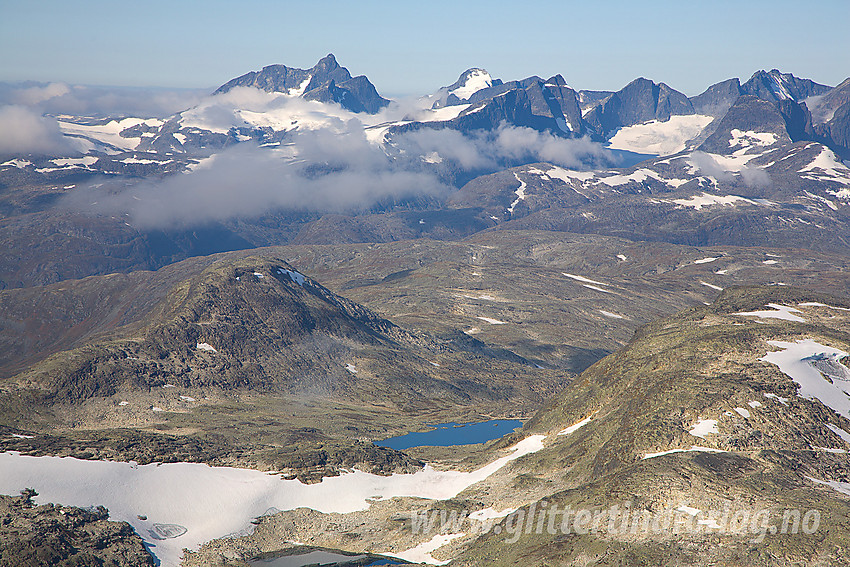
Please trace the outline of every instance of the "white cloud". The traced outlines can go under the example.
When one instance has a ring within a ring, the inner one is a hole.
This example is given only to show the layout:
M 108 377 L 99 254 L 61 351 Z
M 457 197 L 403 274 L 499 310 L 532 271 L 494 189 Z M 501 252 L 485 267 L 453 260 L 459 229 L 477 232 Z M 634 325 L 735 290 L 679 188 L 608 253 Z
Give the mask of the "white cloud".
M 42 116 L 23 106 L 13 105 L 0 106 L 0 154 L 12 154 L 17 155 L 32 154 L 55 155 L 70 152 L 75 153 L 66 139 L 61 133 L 56 120 Z

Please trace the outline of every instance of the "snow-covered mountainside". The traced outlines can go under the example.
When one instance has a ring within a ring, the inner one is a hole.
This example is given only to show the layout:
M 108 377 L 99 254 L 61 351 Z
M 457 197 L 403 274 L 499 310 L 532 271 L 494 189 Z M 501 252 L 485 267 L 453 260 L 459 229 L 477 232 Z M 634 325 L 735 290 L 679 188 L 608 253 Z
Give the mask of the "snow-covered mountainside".
M 0 182 L 10 187 L 39 186 L 39 197 L 11 198 L 4 211 L 38 212 L 58 199 L 72 199 L 85 187 L 104 184 L 109 195 L 136 190 L 99 212 L 109 216 L 169 197 L 145 195 L 163 179 L 191 189 L 183 203 L 147 213 L 148 218 L 199 218 L 216 221 L 295 209 L 318 214 L 346 211 L 353 205 L 389 212 L 398 202 L 433 207 L 467 207 L 465 230 L 509 221 L 576 232 L 598 232 L 691 243 L 738 239 L 752 243 L 765 241 L 785 223 L 794 229 L 781 232 L 790 244 L 834 248 L 847 238 L 847 169 L 850 110 L 847 81 L 835 89 L 773 70 L 757 72 L 743 84 L 737 79 L 724 80 L 691 99 L 664 84 L 639 77 L 617 92 L 575 91 L 562 76 L 503 81 L 478 68 L 468 69 L 452 84 L 420 99 L 390 102 L 380 97 L 366 77 L 354 77 L 330 54 L 308 70 L 275 65 L 234 78 L 190 108 L 171 116 L 97 119 L 66 115 L 51 117 L 68 148 L 59 155 L 13 154 L 0 155 Z M 226 201 L 228 188 L 246 178 L 232 168 L 246 159 L 264 172 L 257 198 L 248 197 L 228 216 L 195 214 L 197 201 Z M 336 194 L 329 187 L 360 187 L 321 206 L 313 195 Z M 278 242 L 264 229 L 231 241 Z M 210 180 L 229 180 L 212 192 L 195 188 Z M 740 223 L 763 228 L 737 236 Z M 665 213 L 679 219 L 675 224 L 659 222 Z M 137 231 L 133 218 L 121 220 L 122 225 Z M 105 207 L 101 198 L 90 198 L 92 206 Z M 625 209 L 645 215 L 631 220 Z M 243 157 L 229 157 L 239 147 Z M 299 186 L 309 198 L 297 195 Z
M 374 145 L 392 145 L 394 137 L 421 130 L 453 130 L 467 136 L 480 131 L 494 131 L 503 126 L 529 128 L 563 138 L 589 137 L 613 149 L 658 156 L 671 155 L 705 141 L 734 107 L 754 98 L 763 104 L 744 131 L 757 129 L 768 114 L 780 115 L 791 141 L 809 140 L 827 144 L 841 157 L 848 157 L 850 111 L 845 84 L 836 89 L 774 70 L 756 72 L 744 85 L 736 78 L 709 87 L 704 93 L 690 99 L 666 85 L 639 78 L 617 92 L 574 91 L 559 74 L 546 80 L 537 77 L 505 82 L 478 68 L 468 69 L 452 84 L 418 100 L 415 105 L 393 103 L 381 97 L 366 76 L 354 77 L 329 54 L 308 70 L 274 64 L 230 80 L 197 105 L 171 117 L 128 117 L 98 120 L 65 115 L 55 117 L 58 128 L 66 138 L 68 150 L 55 162 L 43 156 L 19 155 L 0 156 L 0 171 L 31 180 L 94 173 L 113 175 L 143 175 L 191 170 L 193 162 L 246 141 L 275 148 L 287 144 L 290 133 L 318 128 L 338 132 L 355 124 Z M 816 123 L 806 104 L 817 109 Z M 433 161 L 428 151 L 421 156 L 424 162 Z M 754 109 L 753 101 L 738 114 Z

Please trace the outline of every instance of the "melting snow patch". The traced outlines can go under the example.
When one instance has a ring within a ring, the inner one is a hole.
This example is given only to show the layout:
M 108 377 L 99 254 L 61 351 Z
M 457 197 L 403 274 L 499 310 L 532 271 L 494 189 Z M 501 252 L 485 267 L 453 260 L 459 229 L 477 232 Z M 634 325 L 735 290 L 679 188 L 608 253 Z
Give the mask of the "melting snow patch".
M 263 274 L 259 272 L 253 272 L 253 275 L 259 279 L 261 279 L 265 277 L 264 274 Z
M 778 261 L 776 260 L 771 259 L 769 260 L 764 260 L 762 263 L 766 265 L 773 265 L 778 263 Z
M 850 483 L 837 481 L 824 481 L 816 479 L 812 477 L 806 476 L 807 479 L 815 483 L 828 486 L 841 493 L 846 495 L 850 495 Z
M 763 405 L 759 402 L 757 401 L 749 401 L 747 405 L 754 409 L 762 406 Z
M 647 154 L 664 155 L 674 154 L 684 150 L 688 141 L 696 137 L 714 118 L 703 115 L 676 115 L 663 122 L 653 120 L 646 123 L 620 128 L 609 141 L 609 148 Z
M 681 206 L 693 208 L 696 210 L 713 205 L 733 206 L 737 203 L 741 203 L 758 204 L 754 201 L 740 196 L 733 195 L 721 196 L 703 192 L 701 196 L 693 196 L 686 199 L 673 199 L 672 202 Z
M 750 418 L 751 414 L 750 413 L 747 409 L 739 407 L 737 407 L 733 410 L 741 416 L 745 418 Z
M 702 512 L 700 509 L 695 508 L 685 505 L 680 505 L 676 510 L 687 514 L 695 517 Z
M 778 394 L 770 393 L 764 393 L 765 398 L 773 399 L 786 406 L 789 406 L 788 402 L 789 398 L 782 397 L 777 395 Z
M 622 261 L 626 261 L 627 259 L 627 257 L 626 256 L 622 254 L 618 254 L 616 257 Z
M 617 319 L 624 319 L 624 317 L 615 313 L 610 312 L 605 310 L 599 310 L 600 313 L 607 317 Z
M 568 273 L 563 273 L 561 274 L 577 281 L 590 284 L 603 285 L 608 285 L 608 284 L 580 276 Z
M 204 342 L 203 342 L 195 344 L 197 349 L 212 352 L 217 354 L 218 350 L 208 343 Z
M 594 285 L 588 284 L 583 284 L 584 287 L 597 291 L 607 293 L 613 293 L 613 292 L 609 290 L 603 289 Z
M 728 451 L 698 446 L 693 446 L 689 449 L 675 449 L 654 453 L 647 453 L 641 458 L 644 460 L 666 455 L 687 452 L 700 452 L 721 453 L 725 453 Z
M 708 257 L 697 260 L 696 260 L 692 263 L 697 264 L 703 264 L 713 262 L 719 259 L 721 257 Z
M 347 364 L 346 365 L 346 369 L 352 374 L 357 374 L 358 372 L 354 364 L 349 363 Z
M 846 432 L 845 430 L 835 426 L 831 424 L 827 424 L 827 427 L 837 435 L 844 441 L 850 446 L 850 433 Z
M 558 432 L 558 436 L 564 435 L 568 435 L 576 431 L 591 421 L 594 416 L 599 412 L 597 410 L 587 417 L 580 421 Z
M 544 435 L 533 435 L 514 445 L 507 454 L 474 471 L 439 471 L 427 465 L 416 473 L 382 476 L 356 471 L 322 479 L 319 483 L 307 484 L 254 470 L 210 466 L 196 463 L 171 463 L 136 465 L 124 462 L 97 461 L 52 457 L 33 457 L 12 453 L 0 453 L 0 494 L 17 494 L 26 487 L 34 487 L 39 493 L 36 501 L 84 507 L 99 503 L 109 508 L 111 520 L 128 522 L 145 541 L 164 567 L 178 566 L 185 547 L 195 551 L 205 542 L 250 528 L 251 521 L 272 507 L 282 511 L 308 508 L 325 513 L 348 513 L 369 508 L 373 495 L 382 494 L 382 500 L 403 497 L 443 500 L 452 498 L 467 488 L 487 478 L 514 460 L 543 448 Z M 152 523 L 179 525 L 186 532 L 169 539 L 162 539 L 149 531 Z M 139 520 L 139 515 L 147 515 L 148 521 Z
M 772 307 L 772 311 L 762 310 L 764 311 L 743 312 L 737 313 L 735 315 L 756 317 L 766 319 L 779 319 L 794 322 L 805 322 L 805 319 L 792 313 L 801 313 L 800 310 L 791 307 L 773 303 L 769 303 L 766 307 Z
M 516 508 L 508 508 L 501 511 L 497 511 L 491 507 L 487 508 L 470 513 L 468 517 L 471 519 L 483 522 L 490 520 L 502 518 L 516 511 Z
M 478 316 L 480 317 L 476 317 L 476 318 L 484 321 L 490 324 L 497 325 L 507 324 L 506 323 L 506 322 L 491 318 Z
M 518 196 L 512 203 L 508 209 L 509 213 L 513 216 L 515 209 L 519 202 L 525 199 L 525 193 L 527 186 L 526 182 L 520 179 L 518 173 L 514 173 L 516 180 L 520 183 L 520 187 L 514 193 Z
M 797 304 L 800 306 L 809 307 L 822 307 L 837 310 L 846 311 L 850 311 L 850 309 L 841 307 L 832 306 L 825 304 L 817 302 L 806 302 Z
M 120 401 L 118 404 L 118 406 L 125 406 L 129 405 L 129 402 L 125 401 Z
M 773 133 L 760 133 L 752 131 L 742 131 L 738 129 L 732 129 L 730 133 L 732 137 L 729 141 L 730 148 L 739 147 L 744 150 L 748 149 L 755 146 L 761 146 L 763 147 L 770 146 L 776 143 L 778 137 Z
M 700 280 L 700 284 L 701 284 L 712 289 L 719 291 L 723 291 L 724 288 L 708 283 L 704 281 Z
M 597 175 L 592 171 L 580 171 L 568 170 L 556 167 L 549 170 L 544 173 L 539 170 L 535 170 L 534 173 L 536 173 L 542 177 L 545 175 L 553 179 L 558 179 L 569 185 L 574 178 L 581 181 L 592 179 Z
M 800 386 L 799 395 L 808 399 L 816 399 L 845 417 L 850 417 L 850 370 L 838 361 L 849 355 L 846 352 L 820 344 L 810 339 L 804 339 L 796 342 L 768 341 L 769 344 L 782 350 L 767 353 L 761 360 L 774 364 L 785 374 Z
M 10 435 L 14 438 L 21 439 L 32 439 L 35 437 L 31 435 L 27 435 L 14 433 Z
M 434 536 L 431 540 L 422 543 L 408 550 L 398 553 L 382 553 L 382 555 L 393 557 L 414 563 L 423 563 L 433 565 L 444 565 L 449 563 L 449 560 L 443 561 L 438 561 L 431 556 L 432 552 L 448 544 L 453 540 L 466 535 L 465 533 L 457 533 L 453 534 L 443 534 Z
M 0 162 L 0 167 L 14 167 L 22 169 L 28 166 L 33 165 L 29 160 L 23 159 L 16 159 L 18 158 L 1 163 Z
M 846 185 L 850 185 L 850 170 L 844 164 L 839 161 L 835 155 L 830 149 L 823 147 L 821 151 L 815 159 L 805 167 L 800 170 L 800 173 L 808 173 L 802 177 L 818 181 L 834 182 Z M 844 190 L 836 192 L 830 192 L 841 198 L 846 198 L 850 197 L 850 191 Z
M 716 434 L 720 432 L 717 427 L 718 421 L 710 419 L 699 419 L 688 432 L 693 436 L 703 438 L 709 434 Z
M 155 406 L 153 408 L 152 406 L 152 411 L 155 412 L 160 412 L 164 411 L 163 409 Z
M 277 272 L 281 275 L 288 275 L 293 282 L 301 286 L 303 286 L 306 280 L 305 276 L 296 271 L 292 271 L 279 268 Z
M 194 402 L 197 400 L 194 398 L 189 396 L 181 395 L 180 398 L 181 400 L 189 402 Z

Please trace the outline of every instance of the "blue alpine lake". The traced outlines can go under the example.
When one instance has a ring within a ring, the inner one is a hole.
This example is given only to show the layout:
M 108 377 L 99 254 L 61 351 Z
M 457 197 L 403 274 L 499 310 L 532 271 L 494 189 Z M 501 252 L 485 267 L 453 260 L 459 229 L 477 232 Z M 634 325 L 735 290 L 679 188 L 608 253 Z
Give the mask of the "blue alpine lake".
M 433 425 L 434 430 L 423 432 L 414 432 L 380 441 L 375 442 L 375 445 L 387 447 L 398 450 L 402 450 L 420 446 L 451 446 L 483 443 L 503 436 L 522 426 L 522 422 L 518 420 L 496 419 L 483 422 L 462 424 L 452 422 Z
M 348 566 L 375 567 L 385 565 L 400 565 L 409 564 L 406 561 L 367 555 L 350 555 L 324 550 L 312 550 L 305 553 L 249 560 L 250 567 L 295 567 L 318 566 Z

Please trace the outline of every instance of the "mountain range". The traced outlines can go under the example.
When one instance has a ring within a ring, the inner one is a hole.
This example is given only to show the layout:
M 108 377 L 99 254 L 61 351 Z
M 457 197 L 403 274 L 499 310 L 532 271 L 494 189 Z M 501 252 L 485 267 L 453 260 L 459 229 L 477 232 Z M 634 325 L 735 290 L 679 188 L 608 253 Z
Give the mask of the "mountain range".
M 308 70 L 273 64 L 229 80 L 190 108 L 169 116 L 41 116 L 61 137 L 64 149 L 51 153 L 13 152 L 0 156 L 0 432 L 0 473 L 16 459 L 62 457 L 59 463 L 103 462 L 138 479 L 165 462 L 194 471 L 251 469 L 276 474 L 300 490 L 367 478 L 377 487 L 353 509 L 337 510 L 356 490 L 333 495 L 320 505 L 301 501 L 257 515 L 262 497 L 249 496 L 251 529 L 220 533 L 206 524 L 168 524 L 140 509 L 103 510 L 44 505 L 32 491 L 0 498 L 0 558 L 19 556 L 45 565 L 62 561 L 151 564 L 144 548 L 164 564 L 176 564 L 188 529 L 183 566 L 243 565 L 267 554 L 334 550 L 451 565 L 836 565 L 845 564 L 850 476 L 849 335 L 850 283 L 850 78 L 834 88 L 774 70 L 726 80 L 691 98 L 663 83 L 640 77 L 617 91 L 574 90 L 561 75 L 504 81 L 473 67 L 449 85 L 411 100 L 388 100 L 363 75 L 354 76 L 330 54 Z M 638 515 L 674 514 L 698 528 L 693 534 L 618 531 L 609 524 L 581 534 L 515 528 L 521 514 L 556 507 L 599 511 L 627 505 Z M 499 418 L 520 419 L 522 428 L 482 444 L 389 449 L 380 442 L 407 433 Z M 786 533 L 721 530 L 713 510 L 818 511 L 821 531 Z M 405 513 L 473 512 L 491 524 L 485 531 L 442 523 L 438 534 L 412 532 Z M 414 495 L 391 488 L 419 473 L 432 483 L 475 479 L 457 490 Z M 167 495 L 181 503 L 182 491 L 145 492 L 144 509 Z M 128 492 L 121 483 L 103 482 L 103 499 Z M 173 504 L 175 516 L 194 505 Z M 33 479 L 49 489 L 54 478 Z

